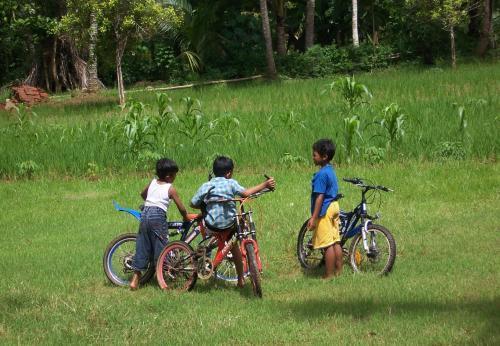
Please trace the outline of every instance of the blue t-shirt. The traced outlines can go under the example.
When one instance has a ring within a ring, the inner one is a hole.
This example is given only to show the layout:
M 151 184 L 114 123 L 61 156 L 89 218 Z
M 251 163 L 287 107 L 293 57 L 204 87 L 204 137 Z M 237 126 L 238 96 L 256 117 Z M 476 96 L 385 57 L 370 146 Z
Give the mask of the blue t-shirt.
M 314 211 L 314 205 L 318 194 L 324 194 L 324 199 L 319 216 L 321 217 L 325 215 L 330 203 L 334 200 L 338 193 L 338 184 L 336 174 L 331 164 L 327 164 L 314 174 L 312 180 L 311 207 L 311 215 Z

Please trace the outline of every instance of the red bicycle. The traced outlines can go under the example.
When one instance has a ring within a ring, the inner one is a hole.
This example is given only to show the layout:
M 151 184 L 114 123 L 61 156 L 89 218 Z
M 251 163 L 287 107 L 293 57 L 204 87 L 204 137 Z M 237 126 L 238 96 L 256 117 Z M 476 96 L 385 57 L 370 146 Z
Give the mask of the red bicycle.
M 199 276 L 204 279 L 214 276 L 223 260 L 232 261 L 230 250 L 235 243 L 239 243 L 239 247 L 242 254 L 244 270 L 251 279 L 254 294 L 262 298 L 261 277 L 262 267 L 256 235 L 256 230 L 251 207 L 245 208 L 251 200 L 259 197 L 272 190 L 264 190 L 244 198 L 224 199 L 215 201 L 218 203 L 235 202 L 239 203 L 235 219 L 236 227 L 234 231 L 216 235 L 201 242 L 195 250 L 184 241 L 175 241 L 168 244 L 159 256 L 156 268 L 157 281 L 162 289 L 185 291 L 192 290 Z M 218 248 L 217 254 L 212 261 L 210 254 L 214 248 Z

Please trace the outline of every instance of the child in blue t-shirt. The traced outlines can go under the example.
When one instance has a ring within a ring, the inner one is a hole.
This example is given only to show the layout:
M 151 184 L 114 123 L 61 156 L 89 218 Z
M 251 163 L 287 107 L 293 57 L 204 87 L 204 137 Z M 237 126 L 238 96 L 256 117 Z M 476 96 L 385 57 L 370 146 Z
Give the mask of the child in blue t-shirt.
M 343 262 L 339 231 L 340 215 L 339 203 L 335 200 L 338 193 L 338 184 L 335 172 L 330 162 L 333 158 L 335 153 L 335 145 L 330 139 L 321 139 L 313 144 L 313 158 L 314 164 L 320 167 L 319 171 L 315 173 L 312 179 L 311 206 L 311 216 L 307 226 L 309 230 L 313 230 L 312 246 L 316 249 L 325 249 L 325 273 L 322 278 L 326 279 L 341 274 Z

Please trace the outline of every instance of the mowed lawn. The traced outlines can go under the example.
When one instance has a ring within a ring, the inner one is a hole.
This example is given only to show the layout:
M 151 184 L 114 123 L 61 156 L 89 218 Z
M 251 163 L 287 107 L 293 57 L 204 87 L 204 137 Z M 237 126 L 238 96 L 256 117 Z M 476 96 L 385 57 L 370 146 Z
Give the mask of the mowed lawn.
M 297 231 L 308 214 L 310 179 L 314 167 L 284 169 L 270 167 L 265 173 L 276 176 L 278 189 L 254 202 L 264 268 L 262 301 L 253 297 L 249 281 L 244 290 L 214 282 L 198 282 L 193 291 L 181 294 L 161 291 L 154 282 L 136 292 L 113 286 L 107 282 L 102 269 L 102 254 L 108 242 L 120 233 L 137 230 L 137 224 L 130 216 L 114 211 L 111 201 L 115 199 L 125 206 L 137 207 L 140 203 L 139 192 L 150 178 L 146 176 L 120 175 L 103 177 L 96 181 L 70 178 L 0 182 L 0 260 L 2 264 L 0 286 L 0 344 L 340 344 L 500 344 L 499 248 L 500 244 L 499 194 L 500 172 L 498 163 L 471 160 L 445 163 L 396 163 L 379 166 L 355 165 L 337 167 L 338 177 L 361 176 L 395 189 L 394 193 L 382 195 L 382 223 L 393 232 L 399 250 L 392 274 L 386 277 L 355 275 L 347 266 L 341 278 L 326 282 L 319 279 L 319 274 L 302 272 L 295 256 Z M 175 183 L 182 198 L 186 203 L 206 177 L 206 171 L 181 171 Z M 263 171 L 236 170 L 235 177 L 245 186 L 260 182 Z M 347 196 L 341 203 L 342 209 L 351 207 L 359 200 L 359 190 L 341 182 L 341 191 Z M 371 205 L 373 211 L 378 210 L 378 202 Z M 177 212 L 172 210 L 171 219 L 177 218 Z

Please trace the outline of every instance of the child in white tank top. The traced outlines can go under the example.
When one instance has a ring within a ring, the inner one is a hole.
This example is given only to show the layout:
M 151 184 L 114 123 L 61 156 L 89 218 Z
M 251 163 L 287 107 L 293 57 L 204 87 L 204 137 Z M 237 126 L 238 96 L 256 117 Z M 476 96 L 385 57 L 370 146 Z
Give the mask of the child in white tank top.
M 141 276 L 141 272 L 147 269 L 149 265 L 154 265 L 168 239 L 167 214 L 168 208 L 171 200 L 173 200 L 184 220 L 188 221 L 188 214 L 175 189 L 172 185 L 176 177 L 178 170 L 177 164 L 172 160 L 166 158 L 158 160 L 156 164 L 156 174 L 158 178 L 151 181 L 140 194 L 145 201 L 144 208 L 141 214 L 141 221 L 136 242 L 136 251 L 133 263 L 135 269 L 133 277 L 130 284 L 130 288 L 134 290 L 138 288 Z

